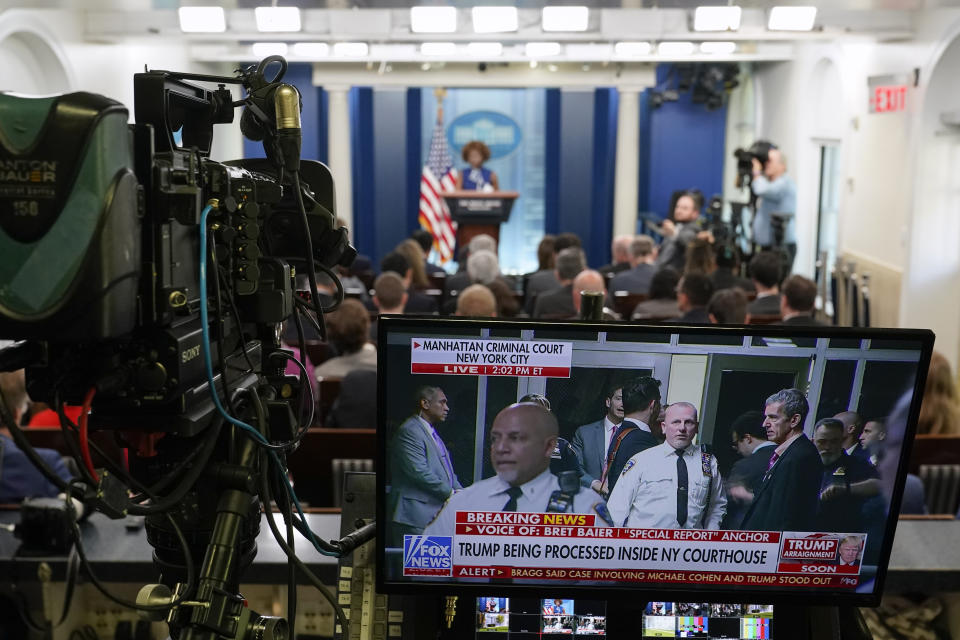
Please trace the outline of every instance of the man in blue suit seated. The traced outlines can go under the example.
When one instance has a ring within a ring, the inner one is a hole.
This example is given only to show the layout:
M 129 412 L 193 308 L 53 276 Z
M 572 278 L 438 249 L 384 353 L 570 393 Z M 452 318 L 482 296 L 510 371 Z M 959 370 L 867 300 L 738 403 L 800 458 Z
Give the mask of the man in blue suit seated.
M 388 515 L 392 521 L 393 546 L 402 547 L 405 533 L 413 535 L 422 533 L 425 526 L 432 521 L 447 499 L 462 486 L 455 473 L 448 449 L 436 430 L 437 425 L 446 420 L 449 410 L 445 393 L 439 387 L 425 386 L 418 390 L 416 397 L 417 412 L 400 426 L 390 449 L 391 455 L 392 484 L 388 502 Z
M 14 442 L 7 425 L 0 425 L 0 504 L 18 503 L 29 497 L 56 497 L 60 490 L 46 479 Z M 0 389 L 14 419 L 18 424 L 28 403 L 23 370 L 9 373 L 0 373 Z M 71 481 L 71 475 L 59 453 L 50 449 L 37 448 L 37 452 L 64 481 Z
M 607 389 L 604 400 L 606 411 L 604 417 L 595 422 L 580 426 L 576 429 L 572 445 L 577 454 L 582 471 L 581 482 L 583 486 L 592 488 L 599 493 L 608 450 L 617 429 L 624 417 L 622 385 L 616 384 Z

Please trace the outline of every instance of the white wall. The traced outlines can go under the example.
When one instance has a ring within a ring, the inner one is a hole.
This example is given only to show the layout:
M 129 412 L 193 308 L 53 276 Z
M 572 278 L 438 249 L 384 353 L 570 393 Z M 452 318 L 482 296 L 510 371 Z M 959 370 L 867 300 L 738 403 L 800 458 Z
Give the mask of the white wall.
M 938 335 L 937 346 L 956 366 L 960 353 L 960 228 L 960 181 L 960 131 L 946 134 L 936 118 L 951 102 L 959 109 L 960 45 L 949 52 L 940 73 L 933 78 L 936 63 L 960 29 L 960 11 L 953 9 L 917 11 L 915 22 L 916 37 L 909 41 L 885 43 L 867 42 L 814 43 L 798 47 L 794 62 L 758 65 L 754 72 L 757 82 L 757 137 L 770 139 L 781 145 L 790 160 L 790 171 L 798 183 L 798 240 L 801 248 L 795 270 L 810 275 L 815 244 L 819 162 L 816 139 L 837 136 L 841 142 L 843 183 L 840 205 L 839 238 L 841 252 L 865 259 L 903 275 L 903 289 L 899 303 L 899 325 L 932 328 Z M 868 76 L 910 73 L 915 67 L 920 69 L 920 85 L 910 92 L 906 113 L 868 114 Z M 837 71 L 842 89 L 839 96 L 824 91 L 825 60 Z M 939 106 L 924 109 L 928 98 Z
M 11 9 L 0 14 L 0 68 L 17 72 L 0 74 L 0 90 L 28 93 L 57 93 L 71 90 L 99 93 L 122 102 L 129 108 L 132 122 L 134 105 L 133 74 L 144 71 L 144 64 L 153 69 L 232 75 L 231 65 L 192 62 L 185 47 L 173 46 L 161 40 L 133 40 L 117 43 L 95 43 L 84 41 L 82 12 L 57 9 Z M 242 142 L 239 131 L 238 112 L 234 125 L 218 125 L 215 130 L 213 156 L 216 160 L 242 157 Z M 39 58 L 21 44 L 22 36 L 15 35 L 25 32 L 42 38 L 51 50 L 60 53 L 65 77 L 63 82 L 51 82 L 42 75 L 56 69 L 51 65 L 42 65 L 50 56 Z

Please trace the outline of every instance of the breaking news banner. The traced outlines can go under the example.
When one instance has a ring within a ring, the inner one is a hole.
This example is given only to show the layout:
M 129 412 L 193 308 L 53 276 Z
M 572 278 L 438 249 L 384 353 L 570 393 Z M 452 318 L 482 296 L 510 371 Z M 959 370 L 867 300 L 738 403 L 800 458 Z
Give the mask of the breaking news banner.
M 444 338 L 411 338 L 411 374 L 428 374 L 547 377 L 570 378 L 573 344 L 568 342 L 533 340 L 448 339 Z
M 404 536 L 404 576 L 440 576 L 467 579 L 522 579 L 579 582 L 647 582 L 734 585 L 747 587 L 780 586 L 835 587 L 855 588 L 859 583 L 860 561 L 866 534 L 680 529 L 647 529 L 598 526 L 593 514 L 486 512 L 457 512 L 454 536 Z

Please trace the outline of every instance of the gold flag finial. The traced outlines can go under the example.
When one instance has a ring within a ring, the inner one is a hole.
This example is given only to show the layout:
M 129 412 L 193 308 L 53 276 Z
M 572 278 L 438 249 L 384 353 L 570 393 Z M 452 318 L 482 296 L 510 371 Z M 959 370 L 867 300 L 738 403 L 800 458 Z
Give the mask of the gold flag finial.
M 442 87 L 438 87 L 433 91 L 437 101 L 437 122 L 439 123 L 443 121 L 443 102 L 447 93 L 446 89 Z

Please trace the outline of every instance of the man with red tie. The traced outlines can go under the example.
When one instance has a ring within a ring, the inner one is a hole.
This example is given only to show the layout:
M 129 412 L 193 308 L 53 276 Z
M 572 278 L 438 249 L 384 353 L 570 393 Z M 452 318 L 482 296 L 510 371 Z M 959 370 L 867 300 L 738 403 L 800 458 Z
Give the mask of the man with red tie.
M 764 426 L 769 440 L 777 445 L 755 494 L 754 499 L 742 522 L 741 529 L 759 531 L 814 531 L 822 476 L 822 462 L 816 447 L 803 432 L 803 426 L 810 408 L 803 392 L 797 389 L 784 389 L 769 397 L 765 403 Z

